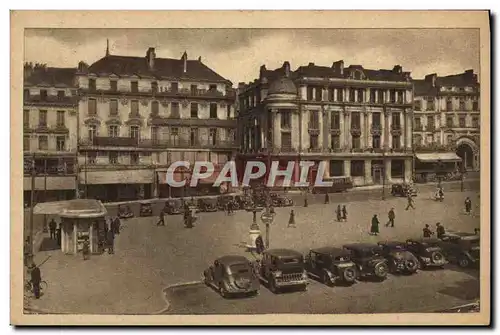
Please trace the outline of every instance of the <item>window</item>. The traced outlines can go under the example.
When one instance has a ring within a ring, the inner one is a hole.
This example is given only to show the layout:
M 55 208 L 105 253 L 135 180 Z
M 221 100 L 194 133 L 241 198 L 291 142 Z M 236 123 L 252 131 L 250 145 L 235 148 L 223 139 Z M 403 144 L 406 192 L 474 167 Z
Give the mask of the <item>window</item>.
M 334 101 L 334 89 L 330 88 L 327 89 L 328 101 Z
M 151 114 L 154 115 L 159 115 L 159 105 L 158 101 L 152 101 L 151 104 Z
M 177 127 L 172 127 L 170 133 L 170 142 L 174 145 L 178 145 L 179 143 L 179 131 Z
M 342 89 L 337 89 L 337 101 L 339 102 L 343 102 L 344 100 L 344 90 Z
M 89 125 L 88 128 L 88 138 L 92 143 L 97 134 L 97 130 L 95 125 Z
M 427 98 L 426 103 L 426 110 L 432 110 L 436 109 L 434 107 L 434 99 L 432 98 Z
M 401 127 L 401 123 L 400 121 L 401 117 L 400 113 L 392 113 L 392 127 L 395 129 L 400 129 Z
M 96 162 L 97 156 L 97 152 L 93 151 L 87 153 L 87 164 L 95 164 Z
M 360 149 L 361 147 L 360 140 L 360 136 L 358 135 L 352 135 L 352 148 L 355 149 Z
M 151 126 L 151 139 L 153 143 L 156 143 L 158 140 L 158 128 L 153 126 L 152 128 Z
M 61 100 L 65 98 L 65 91 L 63 90 L 58 90 L 57 92 L 57 96 L 59 100 Z
M 446 119 L 446 123 L 447 127 L 451 127 L 449 128 L 453 127 L 453 117 L 449 116 Z
M 65 111 L 57 111 L 57 117 L 56 124 L 58 127 L 62 127 L 65 126 Z
M 227 119 L 231 119 L 231 106 L 229 103 L 227 106 Z
M 351 160 L 351 176 L 355 177 L 359 177 L 364 176 L 364 169 L 365 165 L 363 160 Z
M 422 145 L 422 141 L 423 139 L 421 135 L 414 135 L 414 144 L 420 146 Z
M 307 86 L 307 100 L 313 100 L 313 94 L 314 88 L 310 86 Z
M 117 125 L 110 125 L 108 128 L 108 136 L 111 137 L 117 137 L 119 136 L 119 132 L 118 127 Z
M 289 133 L 282 133 L 281 136 L 281 145 L 282 149 L 288 150 L 292 148 L 292 142 L 291 133 L 287 132 Z
M 42 101 L 45 101 L 47 98 L 47 90 L 40 90 L 40 97 Z
M 318 101 L 322 101 L 322 88 L 320 87 L 316 87 L 315 92 L 315 100 Z
M 421 100 L 416 100 L 414 103 L 414 109 L 417 111 L 421 111 Z
M 116 92 L 118 90 L 117 87 L 117 81 L 115 80 L 111 80 L 110 83 L 110 90 L 114 92 Z
M 132 117 L 136 117 L 139 116 L 139 102 L 136 100 L 132 100 L 131 103 L 131 111 Z
M 375 103 L 376 101 L 377 90 L 373 89 L 371 89 L 370 92 L 370 103 Z
M 379 112 L 376 112 L 372 113 L 372 126 L 375 127 L 380 127 L 381 125 L 381 113 Z
M 281 114 L 280 112 L 281 118 L 281 128 L 284 129 L 290 129 L 291 127 L 291 114 L 287 112 L 282 112 Z
M 405 91 L 399 90 L 401 91 L 397 91 L 397 102 L 400 104 L 404 103 Z
M 399 135 L 393 135 L 392 138 L 392 148 L 395 149 L 400 149 L 401 147 L 401 142 L 400 144 L 401 138 Z
M 190 145 L 192 146 L 196 146 L 198 143 L 198 129 L 196 128 L 191 128 L 190 131 Z
M 179 118 L 180 116 L 179 103 L 177 102 L 171 102 L 171 117 L 175 118 Z
M 138 86 L 138 82 L 136 81 L 132 81 L 131 84 L 131 92 L 137 93 L 139 91 Z
M 92 116 L 97 114 L 97 103 L 96 99 L 89 98 L 88 103 L 88 115 Z
M 479 103 L 476 99 L 475 101 L 474 99 L 473 104 L 472 110 L 474 111 L 478 111 L 479 109 Z
M 379 149 L 381 146 L 380 136 L 378 135 L 374 135 L 372 138 L 372 148 L 377 149 Z
M 384 103 L 384 91 L 382 90 L 378 90 L 377 94 L 378 96 L 378 100 L 377 98 L 378 103 Z
M 215 146 L 217 142 L 217 129 L 215 128 L 210 128 L 209 133 L 209 143 L 214 146 Z
M 30 111 L 28 110 L 23 110 L 23 124 L 24 128 L 29 128 L 30 126 Z
M 332 112 L 331 115 L 331 123 L 330 128 L 333 129 L 340 129 L 340 113 L 338 112 Z
M 109 112 L 111 116 L 115 116 L 118 115 L 118 100 L 114 99 L 113 98 L 110 102 L 109 108 L 110 108 Z
M 198 118 L 198 104 L 196 103 L 191 103 L 191 118 Z
M 464 111 L 466 109 L 465 106 L 465 102 L 464 98 L 460 98 L 459 103 L 459 110 Z
M 434 117 L 432 116 L 427 116 L 427 130 L 429 131 L 433 131 L 435 127 Z
M 198 91 L 198 89 L 197 85 L 192 84 L 190 87 L 191 94 L 193 95 L 197 95 Z
M 23 96 L 24 100 L 26 100 L 30 98 L 30 90 L 28 89 L 24 89 L 23 92 Z
M 210 118 L 215 119 L 217 119 L 217 103 L 210 103 Z
M 57 136 L 56 139 L 56 145 L 57 151 L 65 151 L 66 146 L 65 145 L 65 136 Z
M 130 155 L 130 164 L 134 164 L 134 165 L 139 163 L 139 154 L 136 152 L 131 152 Z
M 396 90 L 392 89 L 391 91 L 390 89 L 390 101 L 391 103 L 395 103 L 396 101 Z
M 318 140 L 318 135 L 310 135 L 310 148 L 313 149 L 317 149 L 319 147 Z
M 48 150 L 48 137 L 45 135 L 41 135 L 38 137 L 39 145 L 39 150 Z
M 130 138 L 137 139 L 138 139 L 140 134 L 139 127 L 140 126 L 130 126 L 129 130 Z
M 209 90 L 212 91 L 218 90 L 217 89 L 217 85 L 215 84 L 210 84 L 209 86 Z
M 466 120 L 464 116 L 460 116 L 459 119 L 459 127 L 461 128 L 465 128 L 466 126 Z
M 23 150 L 26 151 L 30 151 L 30 137 L 28 136 L 24 136 L 23 139 Z
M 448 111 L 452 111 L 453 109 L 452 102 L 450 98 L 448 98 L 446 102 L 446 110 Z
M 349 90 L 349 100 L 350 102 L 354 102 L 356 101 L 355 98 L 356 89 L 352 88 L 350 89 Z
M 309 128 L 312 129 L 319 129 L 319 113 L 316 111 L 309 111 Z
M 157 93 L 158 91 L 158 84 L 157 82 L 153 82 L 152 81 L 151 86 L 152 93 Z
M 472 127 L 475 128 L 479 128 L 479 118 L 477 117 L 473 117 L 472 120 Z
M 334 149 L 339 149 L 340 147 L 340 136 L 338 135 L 333 135 L 332 133 L 331 138 L 331 148 Z
M 394 159 L 391 162 L 391 177 L 396 178 L 400 178 L 404 176 L 404 160 L 400 160 Z
M 415 121 L 415 130 L 421 130 L 422 128 L 421 118 L 420 117 L 416 117 L 414 121 Z
M 109 152 L 108 156 L 109 160 L 109 163 L 112 164 L 118 164 L 118 153 L 116 152 Z
M 39 127 L 46 127 L 47 125 L 47 111 L 45 110 L 40 110 L 39 113 Z
M 351 129 L 359 129 L 361 128 L 360 124 L 361 116 L 359 112 L 352 112 L 351 115 Z
M 364 89 L 358 89 L 358 93 L 357 100 L 359 102 L 364 102 Z
M 91 91 L 95 91 L 96 89 L 96 79 L 89 79 L 89 90 Z
M 178 92 L 179 88 L 178 83 L 176 82 L 172 82 L 171 85 L 170 90 L 171 88 L 171 91 L 175 93 L 176 92 Z
M 427 136 L 426 143 L 430 144 L 434 143 L 433 135 L 429 134 Z
M 448 136 L 447 134 L 447 145 L 452 145 L 454 141 L 453 140 L 453 135 L 449 134 Z
M 333 160 L 331 161 L 330 162 L 330 176 L 343 176 L 344 174 L 344 161 L 338 160 Z

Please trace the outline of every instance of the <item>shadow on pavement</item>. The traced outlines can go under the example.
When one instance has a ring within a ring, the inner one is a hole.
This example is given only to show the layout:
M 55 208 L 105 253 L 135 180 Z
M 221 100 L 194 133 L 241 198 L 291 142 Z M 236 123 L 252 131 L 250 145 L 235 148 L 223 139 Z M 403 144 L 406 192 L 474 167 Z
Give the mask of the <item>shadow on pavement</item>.
M 46 237 L 42 240 L 40 247 L 39 246 L 39 251 L 48 251 L 59 250 L 60 248 L 60 246 L 58 245 L 56 240 Z
M 468 279 L 462 281 L 456 282 L 456 285 L 446 287 L 438 291 L 441 294 L 447 295 L 466 301 L 470 301 L 475 299 L 479 299 L 480 295 L 480 285 L 478 280 L 474 279 Z

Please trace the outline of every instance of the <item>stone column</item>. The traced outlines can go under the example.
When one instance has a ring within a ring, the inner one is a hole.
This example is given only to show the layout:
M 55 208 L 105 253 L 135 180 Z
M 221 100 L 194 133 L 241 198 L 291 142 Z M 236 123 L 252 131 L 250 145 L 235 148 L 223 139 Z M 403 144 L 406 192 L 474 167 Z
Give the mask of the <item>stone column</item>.
M 357 102 L 358 100 L 358 93 L 359 93 L 357 89 L 355 90 L 354 91 L 354 101 Z
M 280 117 L 279 110 L 275 109 L 272 110 L 273 128 L 273 146 L 279 148 L 281 147 L 281 132 Z
M 344 121 L 343 130 L 344 145 L 348 150 L 349 148 L 349 135 L 350 137 L 349 124 L 348 113 L 347 111 L 343 111 L 342 113 L 342 117 Z
M 400 114 L 401 136 L 400 137 L 400 146 L 403 150 L 406 146 L 406 130 L 405 126 L 406 122 L 405 121 L 406 115 L 404 111 Z
M 410 182 L 412 178 L 413 173 L 412 168 L 412 158 L 407 158 L 409 159 L 405 159 L 404 166 L 404 181 L 406 182 Z
M 338 92 L 339 88 L 334 88 L 333 91 L 333 99 L 335 102 L 338 101 Z
M 351 161 L 349 159 L 345 159 L 344 162 L 344 176 L 347 177 L 351 177 Z
M 412 113 L 411 111 L 407 113 L 406 132 L 405 136 L 406 138 L 406 147 L 407 149 L 411 149 L 413 145 L 412 141 L 412 137 L 413 127 L 412 128 L 413 111 Z
M 343 113 L 344 112 L 340 112 L 339 115 L 340 115 L 339 120 L 339 127 L 340 131 L 339 140 L 339 147 L 342 149 L 344 147 L 345 143 L 345 130 L 344 123 L 345 125 Z
M 365 162 L 364 172 L 365 174 L 365 184 L 368 185 L 372 184 L 373 183 L 371 170 L 372 164 L 372 160 L 370 159 L 366 159 Z
M 316 111 L 316 112 L 318 116 L 318 128 L 319 132 L 318 137 L 318 148 L 322 148 L 323 146 L 323 126 L 324 122 L 323 117 L 323 109 L 318 110 L 320 111 Z
M 367 147 L 372 147 L 373 139 L 373 137 L 371 133 L 371 127 L 373 123 L 373 115 L 370 111 L 367 116 L 368 120 L 366 127 L 367 135 Z
M 386 114 L 384 110 L 381 115 L 381 128 L 380 141 L 380 145 L 383 150 L 384 146 L 387 142 L 385 139 L 386 135 Z
M 384 164 L 385 172 L 385 183 L 387 184 L 391 182 L 391 159 L 387 157 L 386 156 Z
M 387 115 L 387 144 L 389 149 L 392 148 L 393 148 L 392 137 L 391 131 L 392 127 L 392 114 L 389 112 Z
M 330 132 L 329 132 L 331 116 L 330 115 L 331 111 L 323 109 L 322 114 L 323 121 L 322 134 L 323 143 L 322 144 L 322 149 L 326 151 L 329 147 L 330 139 Z
M 360 148 L 363 149 L 365 148 L 365 119 L 365 114 L 366 113 L 362 112 L 360 114 Z

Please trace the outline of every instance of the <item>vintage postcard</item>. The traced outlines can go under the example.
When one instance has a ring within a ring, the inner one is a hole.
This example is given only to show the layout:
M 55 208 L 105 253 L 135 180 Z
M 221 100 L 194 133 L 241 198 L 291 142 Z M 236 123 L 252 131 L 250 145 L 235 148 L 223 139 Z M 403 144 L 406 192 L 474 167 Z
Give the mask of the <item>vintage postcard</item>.
M 11 323 L 18 325 L 142 325 L 488 325 L 490 321 L 490 44 L 488 11 L 246 11 L 196 12 L 15 11 L 11 13 Z

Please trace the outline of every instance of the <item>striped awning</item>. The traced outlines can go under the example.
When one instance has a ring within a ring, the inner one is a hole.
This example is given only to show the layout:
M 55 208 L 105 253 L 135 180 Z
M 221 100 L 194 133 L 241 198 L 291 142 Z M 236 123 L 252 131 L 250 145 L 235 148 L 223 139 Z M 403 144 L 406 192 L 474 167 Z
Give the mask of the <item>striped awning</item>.
M 57 215 L 62 217 L 77 218 L 93 218 L 102 217 L 107 214 L 107 210 L 99 200 L 91 199 L 74 199 L 76 200 L 71 200 L 51 202 L 39 203 L 33 208 L 34 214 Z
M 444 153 L 418 153 L 417 152 L 416 157 L 419 161 L 428 163 L 441 161 L 442 162 L 459 162 L 463 160 L 455 153 L 453 152 L 446 152 Z

